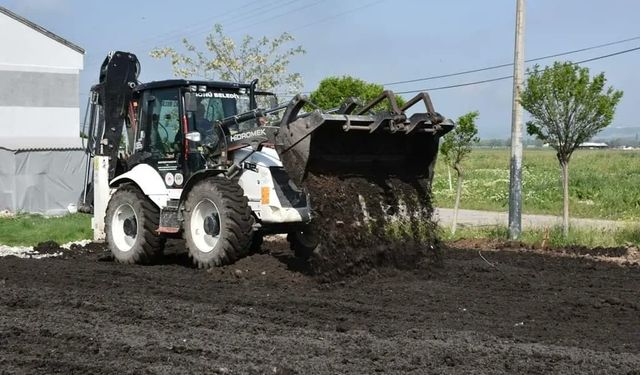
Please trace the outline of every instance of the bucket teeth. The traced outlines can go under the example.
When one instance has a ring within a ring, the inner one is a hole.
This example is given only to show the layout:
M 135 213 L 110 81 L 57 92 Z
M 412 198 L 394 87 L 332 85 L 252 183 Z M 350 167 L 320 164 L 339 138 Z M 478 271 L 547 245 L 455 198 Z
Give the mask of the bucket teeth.
M 453 123 L 435 111 L 429 95 L 421 92 L 400 106 L 397 97 L 390 91 L 384 91 L 380 96 L 363 105 L 353 98 L 347 99 L 340 108 L 324 112 L 318 109 L 307 112 L 302 112 L 304 108 L 314 107 L 304 96 L 298 95 L 291 100 L 284 113 L 276 140 L 276 147 L 283 163 L 296 184 L 301 184 L 310 169 L 317 168 L 338 173 L 347 173 L 367 175 L 373 172 L 392 174 L 400 170 L 405 170 L 421 179 L 430 175 L 431 166 L 437 155 L 439 137 L 453 128 Z M 407 111 L 419 104 L 423 105 L 426 111 L 414 113 L 410 116 L 406 115 Z

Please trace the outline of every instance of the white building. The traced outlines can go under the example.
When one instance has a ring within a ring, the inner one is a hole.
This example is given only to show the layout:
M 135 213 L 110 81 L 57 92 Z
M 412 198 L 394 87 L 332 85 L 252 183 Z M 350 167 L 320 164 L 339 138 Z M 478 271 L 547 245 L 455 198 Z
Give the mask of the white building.
M 602 149 L 607 148 L 609 147 L 607 143 L 601 142 L 585 142 L 580 144 L 579 144 L 578 148 L 597 149 Z
M 79 102 L 79 74 L 83 67 L 84 50 L 76 45 L 29 21 L 5 8 L 0 7 L 0 87 L 0 210 L 8 210 L 12 212 L 32 212 L 52 215 L 65 213 L 70 204 L 76 204 L 83 188 L 84 153 L 79 132 L 80 115 Z

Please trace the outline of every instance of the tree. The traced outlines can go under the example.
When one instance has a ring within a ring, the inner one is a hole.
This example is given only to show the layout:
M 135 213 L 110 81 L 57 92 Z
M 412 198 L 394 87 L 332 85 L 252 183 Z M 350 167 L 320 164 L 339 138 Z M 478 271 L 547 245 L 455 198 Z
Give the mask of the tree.
M 563 197 L 563 232 L 567 237 L 569 228 L 569 163 L 573 152 L 582 143 L 588 140 L 611 123 L 616 107 L 623 95 L 622 91 L 615 90 L 611 87 L 605 88 L 606 80 L 603 72 L 590 78 L 588 68 L 578 66 L 569 62 L 556 62 L 553 66 L 542 69 L 536 66 L 528 71 L 529 76 L 526 81 L 520 101 L 524 109 L 528 111 L 532 119 L 527 124 L 527 131 L 555 149 L 562 173 Z
M 380 96 L 384 90 L 384 86 L 373 83 L 369 83 L 363 80 L 349 76 L 344 76 L 340 77 L 329 77 L 322 80 L 316 90 L 311 93 L 309 99 L 315 104 L 321 108 L 326 110 L 339 107 L 344 101 L 350 97 L 354 97 L 360 100 L 364 104 Z M 397 96 L 397 101 L 400 106 L 405 102 L 402 97 Z
M 149 55 L 154 58 L 170 58 L 175 77 L 190 78 L 195 77 L 208 80 L 213 79 L 243 83 L 247 83 L 258 77 L 260 89 L 268 91 L 278 89 L 286 93 L 298 92 L 303 86 L 300 73 L 287 73 L 290 60 L 294 56 L 306 53 L 301 45 L 282 51 L 282 46 L 294 40 L 293 36 L 285 32 L 272 40 L 266 37 L 258 39 L 245 34 L 238 46 L 232 38 L 224 34 L 222 25 L 216 24 L 211 34 L 206 37 L 206 46 L 208 53 L 203 52 L 187 40 L 183 38 L 182 43 L 186 53 L 181 53 L 172 47 L 154 48 Z
M 458 118 L 456 126 L 453 130 L 445 135 L 440 146 L 440 150 L 445 162 L 455 170 L 457 174 L 457 188 L 454 209 L 454 216 L 451 230 L 451 234 L 455 234 L 456 228 L 464 175 L 462 164 L 463 160 L 471 153 L 473 144 L 477 143 L 481 140 L 477 136 L 478 130 L 475 122 L 480 112 L 474 111 L 466 114 Z

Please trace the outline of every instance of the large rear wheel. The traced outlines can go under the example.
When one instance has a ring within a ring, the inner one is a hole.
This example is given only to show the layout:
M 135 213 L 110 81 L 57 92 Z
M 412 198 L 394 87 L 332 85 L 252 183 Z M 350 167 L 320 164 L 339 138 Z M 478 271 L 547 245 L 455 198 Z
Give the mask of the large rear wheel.
M 138 263 L 149 263 L 162 253 L 166 239 L 159 236 L 157 232 L 159 216 L 159 208 L 152 202 L 136 187 L 127 183 L 118 188 L 111 198 L 107 208 L 105 220 L 105 228 L 108 245 L 116 261 L 129 264 Z
M 210 177 L 196 184 L 189 193 L 185 206 L 185 236 L 190 256 L 193 260 L 194 264 L 201 268 L 231 264 L 248 253 L 252 237 L 254 221 L 250 207 L 241 187 L 236 183 L 222 177 Z

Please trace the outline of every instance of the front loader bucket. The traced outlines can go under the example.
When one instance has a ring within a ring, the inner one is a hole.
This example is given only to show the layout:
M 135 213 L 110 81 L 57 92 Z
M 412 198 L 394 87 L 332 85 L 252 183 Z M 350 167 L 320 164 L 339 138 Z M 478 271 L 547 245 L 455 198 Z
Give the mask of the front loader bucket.
M 427 93 L 421 93 L 398 109 L 393 93 L 386 91 L 377 99 L 355 113 L 355 106 L 343 105 L 342 109 L 328 113 L 317 110 L 298 117 L 299 110 L 308 102 L 300 97 L 294 98 L 285 113 L 277 139 L 277 145 L 281 160 L 295 183 L 301 184 L 309 173 L 317 173 L 339 175 L 359 175 L 384 174 L 430 180 L 438 150 L 439 138 L 453 128 L 453 123 L 434 111 Z M 407 116 L 404 111 L 421 102 L 425 104 L 427 112 Z M 371 109 L 384 103 L 386 99 L 392 109 L 369 114 Z
M 300 110 L 309 102 L 299 96 L 293 99 L 284 114 L 276 140 L 276 148 L 287 171 L 294 182 L 308 191 L 314 215 L 312 227 L 320 241 L 319 271 L 324 273 L 349 267 L 344 272 L 351 272 L 378 264 L 408 265 L 415 264 L 421 245 L 409 251 L 411 255 L 398 251 L 391 242 L 401 243 L 412 242 L 433 244 L 435 238 L 431 202 L 431 183 L 440 137 L 453 128 L 453 123 L 434 111 L 429 96 L 423 92 L 399 107 L 391 91 L 385 91 L 380 97 L 359 109 L 351 102 L 345 103 L 339 110 L 324 112 L 318 110 L 300 115 Z M 426 106 L 426 112 L 407 115 L 407 110 L 420 102 Z M 352 253 L 358 261 L 343 256 Z

